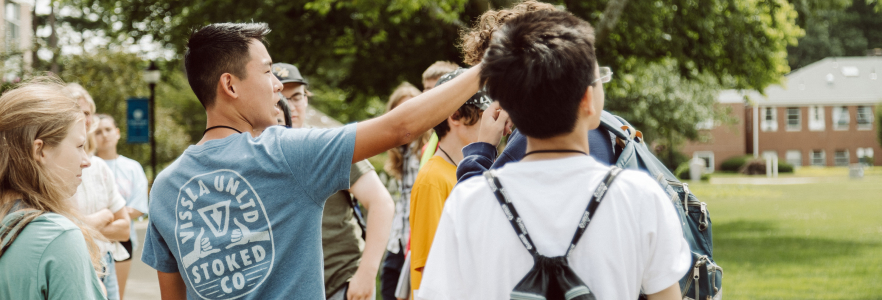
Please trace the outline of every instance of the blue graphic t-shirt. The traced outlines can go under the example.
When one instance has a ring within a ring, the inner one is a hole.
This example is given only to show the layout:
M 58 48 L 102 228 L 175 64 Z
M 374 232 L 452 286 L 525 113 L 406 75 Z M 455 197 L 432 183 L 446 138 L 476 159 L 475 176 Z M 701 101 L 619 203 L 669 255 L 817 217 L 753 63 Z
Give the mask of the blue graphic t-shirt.
M 287 129 L 280 126 L 270 127 L 256 138 L 244 133 L 190 147 L 173 163 L 158 175 L 150 194 L 149 223 L 142 257 L 142 261 L 159 271 L 168 273 L 179 272 L 187 287 L 188 299 L 324 299 L 322 267 L 321 220 L 325 200 L 336 191 L 349 188 L 349 174 L 355 143 L 355 123 L 336 129 Z

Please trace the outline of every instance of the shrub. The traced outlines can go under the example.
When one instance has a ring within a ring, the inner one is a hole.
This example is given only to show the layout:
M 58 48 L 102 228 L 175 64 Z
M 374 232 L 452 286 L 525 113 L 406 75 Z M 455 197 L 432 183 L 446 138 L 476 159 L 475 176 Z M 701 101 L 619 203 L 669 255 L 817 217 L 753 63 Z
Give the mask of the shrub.
M 748 160 L 752 159 L 752 155 L 747 155 L 743 156 L 738 156 L 727 159 L 721 164 L 720 171 L 725 172 L 733 173 L 738 172 L 742 167 Z
M 674 173 L 674 175 L 678 178 L 682 180 L 689 180 L 691 176 L 689 170 L 690 170 L 688 161 L 680 164 L 679 165 L 676 169 Z
M 781 173 L 793 173 L 794 168 L 793 165 L 790 164 L 785 162 L 779 161 L 778 164 L 778 172 Z

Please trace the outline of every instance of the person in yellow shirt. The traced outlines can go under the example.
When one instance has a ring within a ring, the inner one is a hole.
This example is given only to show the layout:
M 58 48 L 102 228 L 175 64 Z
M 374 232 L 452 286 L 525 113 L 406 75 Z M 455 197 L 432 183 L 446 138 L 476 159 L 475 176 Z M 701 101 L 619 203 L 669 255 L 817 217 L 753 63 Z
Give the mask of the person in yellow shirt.
M 456 174 L 456 166 L 463 157 L 461 149 L 470 143 L 477 141 L 483 111 L 490 105 L 491 100 L 479 91 L 453 114 L 434 128 L 435 132 L 439 138 L 438 148 L 434 155 L 422 168 L 419 172 L 414 183 L 410 200 L 411 254 L 411 288 L 416 291 L 419 287 L 423 268 L 428 257 L 435 231 L 440 220 L 444 203 L 457 181 Z M 435 86 L 441 85 L 467 70 L 461 68 L 441 77 Z

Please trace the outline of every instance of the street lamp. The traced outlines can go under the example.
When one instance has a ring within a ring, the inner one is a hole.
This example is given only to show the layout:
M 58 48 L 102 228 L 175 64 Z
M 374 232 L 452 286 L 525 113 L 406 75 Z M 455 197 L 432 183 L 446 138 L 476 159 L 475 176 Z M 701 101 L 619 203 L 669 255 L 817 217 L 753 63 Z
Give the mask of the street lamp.
M 149 136 L 151 151 L 151 167 L 153 179 L 155 179 L 157 175 L 156 162 L 155 128 L 155 87 L 160 79 L 160 72 L 154 61 L 151 61 L 148 68 L 143 71 L 143 75 L 144 81 L 148 83 L 150 89 L 149 106 L 149 129 L 150 133 Z

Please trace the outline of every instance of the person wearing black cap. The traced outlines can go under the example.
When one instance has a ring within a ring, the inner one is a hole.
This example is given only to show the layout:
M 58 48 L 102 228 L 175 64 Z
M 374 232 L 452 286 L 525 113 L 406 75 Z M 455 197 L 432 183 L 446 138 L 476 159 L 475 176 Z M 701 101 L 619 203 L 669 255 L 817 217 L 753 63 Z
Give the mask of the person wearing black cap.
M 285 63 L 276 63 L 272 65 L 272 72 L 279 80 L 283 85 L 281 93 L 287 101 L 290 113 L 291 127 L 296 128 L 301 128 L 305 126 L 306 108 L 308 104 L 308 98 L 311 94 L 306 89 L 309 83 L 301 74 L 296 66 Z
M 326 199 L 322 217 L 322 245 L 324 261 L 324 273 L 325 293 L 328 300 L 347 299 L 376 299 L 376 279 L 390 231 L 394 209 L 394 202 L 369 161 L 363 160 L 351 165 L 349 178 L 351 187 L 347 190 L 340 190 Z M 274 75 L 283 83 L 282 96 L 286 98 L 291 110 L 292 128 L 305 128 L 303 118 L 307 103 L 306 81 L 295 66 L 284 63 L 275 63 L 272 69 Z M 365 223 L 354 209 L 359 202 L 369 214 Z

